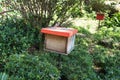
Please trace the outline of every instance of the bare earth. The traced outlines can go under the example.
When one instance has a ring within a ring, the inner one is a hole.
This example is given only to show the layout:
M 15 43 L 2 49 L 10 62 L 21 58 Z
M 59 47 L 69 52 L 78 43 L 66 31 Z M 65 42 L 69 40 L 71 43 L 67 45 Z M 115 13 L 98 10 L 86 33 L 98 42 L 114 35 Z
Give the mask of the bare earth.
M 92 33 L 95 33 L 98 26 L 98 20 L 87 19 L 81 18 L 77 18 L 71 21 L 73 24 L 73 25 L 80 27 L 83 27 L 88 30 Z

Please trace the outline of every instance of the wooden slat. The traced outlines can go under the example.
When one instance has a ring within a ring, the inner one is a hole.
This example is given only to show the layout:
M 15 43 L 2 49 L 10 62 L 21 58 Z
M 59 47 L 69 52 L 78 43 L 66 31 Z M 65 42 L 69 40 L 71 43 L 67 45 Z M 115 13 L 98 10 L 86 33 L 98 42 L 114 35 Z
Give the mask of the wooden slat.
M 67 52 L 66 51 L 66 39 L 68 38 L 65 37 L 52 35 L 46 34 L 45 37 L 45 49 L 56 51 L 63 53 Z

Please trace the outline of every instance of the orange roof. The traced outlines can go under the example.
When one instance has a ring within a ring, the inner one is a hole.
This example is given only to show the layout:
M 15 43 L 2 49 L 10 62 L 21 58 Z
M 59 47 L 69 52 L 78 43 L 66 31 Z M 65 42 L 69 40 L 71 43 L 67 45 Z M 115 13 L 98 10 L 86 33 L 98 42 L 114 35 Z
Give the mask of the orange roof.
M 69 37 L 77 33 L 79 31 L 77 30 L 72 28 L 68 28 L 58 27 L 52 27 L 50 28 L 42 28 L 41 31 L 42 33 L 55 35 L 67 37 Z

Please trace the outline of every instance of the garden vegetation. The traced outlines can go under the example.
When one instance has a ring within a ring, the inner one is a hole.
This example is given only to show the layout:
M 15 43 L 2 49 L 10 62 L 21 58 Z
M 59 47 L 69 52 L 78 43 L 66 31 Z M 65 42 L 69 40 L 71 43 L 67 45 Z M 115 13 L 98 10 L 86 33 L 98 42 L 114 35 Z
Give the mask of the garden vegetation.
M 58 67 L 59 61 L 59 55 L 52 52 L 47 52 L 41 49 L 41 47 L 43 44 L 43 37 L 41 33 L 40 34 L 40 29 L 44 27 L 52 26 L 56 23 L 59 22 L 61 26 L 64 25 L 68 25 L 66 21 L 69 17 L 76 18 L 84 17 L 85 15 L 90 14 L 89 18 L 95 19 L 94 11 L 96 11 L 91 4 L 91 2 L 95 3 L 94 0 L 38 0 L 0 0 L 0 13 L 1 11 L 0 18 L 0 79 L 3 80 L 119 80 L 120 78 L 120 12 L 116 11 L 114 11 L 112 6 L 107 7 L 107 12 L 105 12 L 106 16 L 105 20 L 102 23 L 99 29 L 93 34 L 81 26 L 75 26 L 71 24 L 69 24 L 71 26 L 63 26 L 66 27 L 70 27 L 74 28 L 78 30 L 79 35 L 76 35 L 75 48 L 69 55 L 65 56 L 66 55 L 61 55 L 60 67 L 59 65 Z M 98 1 L 97 4 L 101 3 L 103 3 Z M 9 12 L 5 12 L 3 11 L 8 11 Z

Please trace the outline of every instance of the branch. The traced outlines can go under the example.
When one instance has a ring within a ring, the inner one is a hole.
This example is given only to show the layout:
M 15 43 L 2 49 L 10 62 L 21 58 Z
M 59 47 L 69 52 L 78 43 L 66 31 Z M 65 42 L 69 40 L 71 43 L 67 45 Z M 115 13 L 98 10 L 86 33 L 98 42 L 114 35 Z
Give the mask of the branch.
M 2 14 L 14 11 L 15 10 L 8 10 L 10 11 L 6 11 L 0 12 L 0 15 L 2 15 Z

